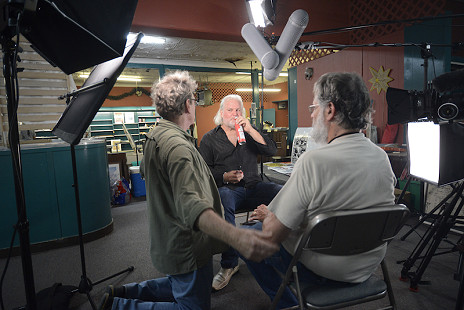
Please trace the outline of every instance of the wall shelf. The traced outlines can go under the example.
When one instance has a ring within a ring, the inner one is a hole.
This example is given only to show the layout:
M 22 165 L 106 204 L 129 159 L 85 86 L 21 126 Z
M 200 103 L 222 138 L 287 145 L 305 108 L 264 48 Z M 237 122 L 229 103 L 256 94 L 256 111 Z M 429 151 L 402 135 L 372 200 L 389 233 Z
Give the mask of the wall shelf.
M 121 152 L 129 152 L 133 150 L 124 131 L 122 122 L 123 122 L 132 138 L 133 141 L 138 145 L 142 144 L 145 140 L 145 136 L 148 132 L 151 126 L 155 125 L 157 121 L 161 118 L 156 112 L 155 107 L 102 107 L 97 113 L 89 127 L 89 132 L 91 137 L 102 137 L 106 138 L 107 148 L 108 152 L 111 153 L 111 140 L 121 140 Z M 128 123 L 124 122 L 127 117 Z

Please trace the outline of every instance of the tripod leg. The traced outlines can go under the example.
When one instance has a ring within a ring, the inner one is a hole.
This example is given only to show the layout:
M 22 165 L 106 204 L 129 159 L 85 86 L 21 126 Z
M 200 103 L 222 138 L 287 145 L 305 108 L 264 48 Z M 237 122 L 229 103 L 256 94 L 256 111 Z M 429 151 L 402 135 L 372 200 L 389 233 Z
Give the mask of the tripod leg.
M 96 285 L 106 281 L 110 279 L 120 275 L 127 272 L 131 272 L 135 269 L 133 268 L 135 267 L 131 266 L 127 268 L 126 269 L 112 275 L 98 281 L 93 284 Z
M 427 245 L 432 238 L 434 236 L 438 226 L 433 226 L 424 237 L 417 246 L 415 250 L 404 263 L 401 272 L 401 280 L 405 280 L 409 278 L 409 271 L 416 261 L 421 255 Z
M 434 233 L 434 239 L 428 250 L 417 271 L 411 279 L 410 290 L 417 290 L 417 286 L 421 279 L 422 275 L 424 272 L 435 253 L 435 252 L 442 240 L 448 233 L 454 225 L 459 214 L 464 204 L 464 200 L 461 199 L 461 201 L 457 207 L 453 215 L 452 213 L 457 204 L 458 200 L 462 198 L 462 194 L 464 187 L 464 181 L 452 191 L 456 194 L 455 195 L 450 203 L 446 207 L 443 213 L 442 217 L 437 223 L 436 235 Z
M 420 221 L 406 233 L 399 239 L 402 241 L 403 241 L 414 231 L 429 217 L 437 211 L 435 210 L 437 210 L 444 205 L 446 201 L 452 197 L 457 191 L 458 190 L 456 186 L 443 200 L 438 203 L 436 207 L 435 207 L 427 214 L 423 217 L 422 217 Z
M 456 303 L 455 310 L 462 310 L 464 307 L 464 269 L 463 271 L 464 263 L 463 254 L 464 254 L 460 248 L 461 253 L 460 254 L 459 260 L 458 271 L 457 275 L 459 282 L 459 287 L 457 297 L 457 301 Z
M 416 272 L 411 279 L 410 289 L 417 292 L 418 285 L 421 280 L 422 276 L 431 260 L 435 252 L 442 240 L 446 235 L 449 231 L 452 226 L 448 223 L 445 222 L 437 229 L 435 234 L 434 239 L 421 263 Z

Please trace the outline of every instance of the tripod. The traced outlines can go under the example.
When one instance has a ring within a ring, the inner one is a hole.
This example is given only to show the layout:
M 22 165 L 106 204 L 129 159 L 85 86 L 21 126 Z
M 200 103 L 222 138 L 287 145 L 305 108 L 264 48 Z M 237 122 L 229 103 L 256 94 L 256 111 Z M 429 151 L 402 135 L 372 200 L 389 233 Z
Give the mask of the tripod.
M 440 202 L 434 210 L 442 206 L 438 216 L 433 222 L 421 239 L 409 257 L 404 261 L 401 273 L 401 279 L 410 279 L 410 290 L 414 291 L 418 291 L 418 284 L 428 284 L 425 282 L 421 281 L 422 276 L 431 260 L 433 256 L 454 252 L 459 250 L 461 252 L 459 270 L 459 275 L 460 285 L 456 309 L 462 309 L 464 293 L 464 284 L 462 280 L 464 279 L 462 268 L 463 261 L 462 256 L 462 240 L 451 250 L 439 253 L 435 253 L 440 243 L 457 221 L 459 213 L 464 205 L 464 200 L 462 194 L 464 187 L 464 181 L 453 186 L 452 192 Z M 417 260 L 421 260 L 419 266 L 415 272 L 409 271 L 414 265 Z M 446 200 L 452 199 L 449 203 Z M 461 200 L 458 205 L 459 198 Z
M 92 309 L 96 310 L 96 307 L 90 295 L 93 285 L 96 285 L 127 272 L 131 272 L 135 269 L 132 265 L 127 268 L 110 276 L 100 280 L 93 283 L 90 280 L 87 276 L 86 269 L 85 255 L 84 250 L 82 226 L 82 221 L 80 205 L 80 201 L 78 181 L 77 170 L 77 164 L 75 150 L 75 144 L 71 143 L 70 146 L 72 164 L 73 176 L 73 184 L 75 196 L 77 220 L 78 228 L 78 236 L 80 252 L 81 266 L 82 273 L 81 278 L 78 289 L 74 290 L 73 293 L 78 292 L 82 294 L 86 294 L 91 305 Z M 76 95 L 81 92 L 98 87 L 105 84 L 108 81 L 104 80 L 104 81 L 80 89 L 71 93 L 65 94 L 67 104 L 69 104 L 71 97 Z

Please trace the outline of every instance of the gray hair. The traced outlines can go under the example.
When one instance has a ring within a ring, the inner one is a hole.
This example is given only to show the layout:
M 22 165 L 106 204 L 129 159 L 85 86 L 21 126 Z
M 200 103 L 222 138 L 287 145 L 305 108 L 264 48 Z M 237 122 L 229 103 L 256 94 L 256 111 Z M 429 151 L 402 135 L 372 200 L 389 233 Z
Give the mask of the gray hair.
M 185 103 L 187 99 L 191 98 L 197 87 L 197 83 L 187 71 L 181 71 L 177 70 L 164 76 L 160 81 L 154 83 L 151 89 L 151 97 L 159 115 L 166 119 L 172 120 L 174 117 L 182 115 L 185 111 Z
M 371 111 L 369 93 L 365 84 L 360 75 L 356 73 L 336 72 L 323 74 L 314 85 L 314 96 L 324 110 L 331 101 L 334 105 L 337 112 L 335 119 L 336 123 L 345 129 L 363 129 L 367 124 L 371 122 Z
M 224 103 L 230 100 L 235 100 L 239 102 L 241 106 L 242 114 L 242 116 L 246 117 L 246 111 L 244 107 L 243 102 L 240 96 L 235 94 L 231 94 L 226 96 L 221 100 L 221 101 L 219 109 L 214 117 L 214 123 L 218 126 L 222 125 L 223 121 L 223 119 L 221 115 L 221 111 L 223 111 L 224 107 Z

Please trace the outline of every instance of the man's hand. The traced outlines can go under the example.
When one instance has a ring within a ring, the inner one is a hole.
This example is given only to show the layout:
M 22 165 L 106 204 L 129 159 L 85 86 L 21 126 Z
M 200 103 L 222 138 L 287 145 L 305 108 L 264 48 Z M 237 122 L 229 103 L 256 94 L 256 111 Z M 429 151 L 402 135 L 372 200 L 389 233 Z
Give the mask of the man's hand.
M 244 175 L 242 170 L 233 170 L 223 174 L 223 180 L 225 183 L 229 183 L 234 184 L 238 183 L 243 179 Z
M 230 245 L 244 256 L 244 257 L 253 261 L 259 262 L 275 253 L 279 249 L 279 245 L 276 243 L 271 241 L 272 236 L 271 232 L 265 232 L 252 229 L 239 229 L 238 239 Z
M 235 121 L 236 121 L 237 124 L 243 127 L 244 131 L 250 133 L 250 130 L 253 130 L 253 128 L 250 123 L 250 122 L 246 117 L 242 116 L 238 116 Z
M 245 257 L 251 260 L 259 262 L 260 261 L 276 252 L 279 248 L 279 244 L 272 241 L 272 233 L 249 229 L 240 229 L 227 222 L 211 209 L 207 209 L 200 214 L 197 220 L 196 225 L 200 230 L 209 235 L 228 244 L 237 250 Z
M 264 139 L 259 132 L 255 129 L 253 127 L 250 123 L 250 122 L 246 117 L 242 116 L 238 116 L 235 121 L 236 121 L 236 123 L 242 126 L 243 126 L 243 130 L 249 134 L 255 141 L 261 144 L 266 145 L 266 143 Z
M 267 206 L 263 204 L 262 204 L 256 208 L 252 213 L 250 218 L 248 219 L 253 220 L 258 220 L 261 222 L 263 222 L 265 218 L 270 212 L 267 208 Z

